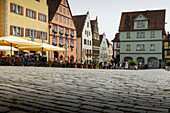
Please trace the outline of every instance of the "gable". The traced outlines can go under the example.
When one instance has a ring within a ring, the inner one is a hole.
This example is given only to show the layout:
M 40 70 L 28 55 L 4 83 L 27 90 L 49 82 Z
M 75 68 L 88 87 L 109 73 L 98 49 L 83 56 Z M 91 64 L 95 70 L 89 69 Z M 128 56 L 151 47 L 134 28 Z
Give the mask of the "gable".
M 121 18 L 119 27 L 119 31 L 129 31 L 134 30 L 134 21 L 138 16 L 139 15 L 141 14 L 145 16 L 149 21 L 148 25 L 148 29 L 164 29 L 165 27 L 165 14 L 166 10 L 148 10 L 150 11 L 145 11 L 129 12 L 123 12 Z
M 148 21 L 148 20 L 143 14 L 139 14 L 134 20 L 135 21 Z

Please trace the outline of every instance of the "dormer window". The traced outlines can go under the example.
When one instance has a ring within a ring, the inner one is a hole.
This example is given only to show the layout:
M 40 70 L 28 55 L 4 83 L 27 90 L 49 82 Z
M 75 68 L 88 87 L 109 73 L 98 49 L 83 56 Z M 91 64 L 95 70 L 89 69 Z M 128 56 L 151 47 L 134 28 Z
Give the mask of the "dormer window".
M 137 28 L 144 28 L 145 27 L 145 23 L 143 22 L 138 22 L 137 24 Z

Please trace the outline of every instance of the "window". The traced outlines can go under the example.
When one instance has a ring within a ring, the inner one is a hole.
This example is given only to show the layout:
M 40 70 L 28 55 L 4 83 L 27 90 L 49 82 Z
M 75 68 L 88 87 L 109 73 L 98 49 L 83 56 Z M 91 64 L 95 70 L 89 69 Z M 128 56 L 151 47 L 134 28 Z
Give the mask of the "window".
M 22 28 L 20 27 L 13 26 L 13 35 L 18 36 L 22 36 Z
M 70 21 L 71 26 L 72 25 L 72 21 Z
M 155 38 L 155 32 L 153 31 L 151 31 L 151 36 L 149 37 L 154 38 Z
M 89 45 L 89 39 L 87 44 Z
M 65 8 L 63 9 L 64 15 L 66 13 Z
M 105 41 L 103 41 L 103 44 L 105 44 Z
M 69 19 L 67 19 L 67 24 L 69 24 Z
M 62 12 L 62 7 L 60 5 L 60 12 Z
M 39 13 L 39 20 L 45 22 L 46 22 L 46 15 Z
M 136 51 L 145 51 L 145 47 L 144 44 L 137 44 L 136 49 Z
M 66 3 L 65 0 L 63 0 L 64 5 Z
M 37 38 L 38 34 L 37 36 L 37 31 L 32 29 L 28 29 L 27 34 L 27 36 L 33 38 Z
M 62 17 L 60 15 L 60 22 L 62 22 Z
M 85 34 L 87 34 L 87 30 L 85 30 Z
M 137 32 L 137 38 L 145 38 L 145 33 L 143 32 Z
M 34 0 L 39 2 L 41 1 L 39 0 Z
M 55 30 L 57 30 L 57 25 L 53 25 L 53 30 L 57 31 Z
M 53 37 L 52 44 L 56 46 L 58 43 L 57 42 L 57 38 Z
M 74 41 L 71 41 L 70 44 L 73 48 L 74 45 Z
M 86 46 L 86 39 L 84 39 L 84 43 Z
M 69 45 L 69 40 L 65 40 L 65 45 L 69 46 L 67 45 Z
M 167 50 L 167 55 L 170 55 L 170 50 Z
M 67 10 L 67 15 L 69 15 L 69 10 Z
M 91 40 L 90 42 L 90 47 L 91 45 Z
M 59 44 L 62 45 L 63 45 L 63 39 L 59 39 Z
M 156 45 L 152 44 L 150 46 L 150 51 L 155 51 L 155 46 Z
M 41 39 L 44 40 L 46 39 L 46 33 L 45 32 L 41 32 Z
M 55 15 L 55 20 L 58 20 L 58 15 Z
M 11 12 L 21 15 L 23 15 L 23 7 L 20 6 L 15 4 L 11 3 Z
M 127 38 L 130 38 L 130 33 L 127 33 Z
M 87 27 L 89 27 L 89 22 L 87 22 Z
M 26 11 L 26 16 L 31 18 L 36 19 L 36 12 L 32 10 L 28 9 L 26 9 L 27 13 Z
M 143 22 L 138 22 L 137 24 L 137 28 L 144 28 L 145 27 L 145 23 Z
M 126 47 L 126 51 L 131 51 L 130 46 L 130 44 L 127 44 Z
M 63 22 L 66 23 L 66 19 L 64 18 L 63 17 Z
M 65 33 L 69 33 L 69 29 L 65 29 Z
M 63 27 L 59 27 L 59 31 L 62 32 L 64 32 L 64 28 Z
M 119 48 L 120 48 L 120 43 L 116 43 L 116 47 Z
M 74 31 L 72 30 L 71 29 L 71 34 L 74 35 Z

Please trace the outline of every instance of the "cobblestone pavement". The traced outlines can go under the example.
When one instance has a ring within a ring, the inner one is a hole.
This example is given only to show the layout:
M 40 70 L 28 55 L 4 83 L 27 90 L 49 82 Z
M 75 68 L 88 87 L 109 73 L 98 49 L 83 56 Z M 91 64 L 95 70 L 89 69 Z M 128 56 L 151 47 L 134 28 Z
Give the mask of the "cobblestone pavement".
M 7 113 L 24 113 L 28 112 L 47 113 L 100 113 L 161 113 L 170 113 L 170 72 L 163 70 L 139 70 L 135 71 L 129 70 L 128 71 L 122 70 L 99 70 L 77 69 L 48 68 L 28 67 L 0 67 L 0 112 Z

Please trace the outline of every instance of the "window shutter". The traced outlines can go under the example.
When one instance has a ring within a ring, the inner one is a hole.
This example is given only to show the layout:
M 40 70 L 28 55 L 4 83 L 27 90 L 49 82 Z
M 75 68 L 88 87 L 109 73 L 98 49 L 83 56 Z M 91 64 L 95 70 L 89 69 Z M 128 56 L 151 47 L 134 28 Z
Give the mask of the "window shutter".
M 26 27 L 25 32 L 26 38 L 28 35 L 28 29 Z
M 10 3 L 10 11 L 13 12 L 13 3 Z
M 37 13 L 36 15 L 36 10 L 35 12 L 34 19 L 36 19 Z
M 23 11 L 23 7 L 21 7 L 21 14 L 22 16 L 24 12 Z
M 38 13 L 38 20 L 40 20 L 40 13 Z
M 26 9 L 26 17 L 28 17 L 28 9 Z
M 22 28 L 21 31 L 21 35 L 23 38 L 24 34 L 24 28 Z
M 10 35 L 13 35 L 13 26 L 11 24 L 10 29 Z
M 48 37 L 46 32 L 46 39 L 47 41 L 47 37 Z
M 47 22 L 47 16 L 45 16 L 45 22 Z
M 41 39 L 41 33 L 42 32 L 38 31 L 38 39 Z

